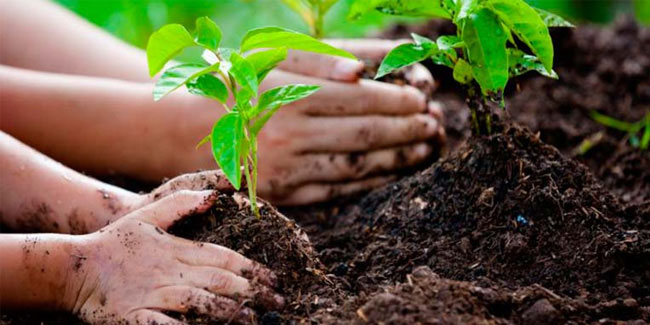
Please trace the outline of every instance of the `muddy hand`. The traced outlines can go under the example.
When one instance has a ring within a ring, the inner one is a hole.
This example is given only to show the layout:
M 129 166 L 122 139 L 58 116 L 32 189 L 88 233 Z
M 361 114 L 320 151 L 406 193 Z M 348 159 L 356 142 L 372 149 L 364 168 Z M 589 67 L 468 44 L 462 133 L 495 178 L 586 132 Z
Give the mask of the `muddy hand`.
M 217 190 L 217 191 L 230 193 L 236 191 L 232 185 L 227 179 L 224 173 L 220 170 L 211 170 L 201 172 L 184 174 L 167 181 L 163 184 L 146 195 L 143 206 L 161 199 L 181 190 L 199 191 L 206 190 Z
M 282 70 L 299 74 L 332 80 L 352 82 L 358 80 L 365 70 L 364 62 L 332 56 L 327 56 L 306 52 L 291 51 L 287 59 L 279 65 Z M 401 44 L 410 42 L 410 40 L 355 39 L 349 40 L 342 40 L 332 39 L 325 42 L 352 53 L 360 59 L 379 63 L 393 49 Z M 417 64 L 405 69 L 405 77 L 409 84 L 428 94 L 435 89 L 435 82 L 430 72 L 422 64 Z
M 444 138 L 444 130 L 440 121 L 439 105 L 428 106 L 425 94 L 410 86 L 400 86 L 369 80 L 360 80 L 355 83 L 344 83 L 278 71 L 269 83 L 277 81 L 321 85 L 321 90 L 306 100 L 290 105 L 279 111 L 259 136 L 260 146 L 260 195 L 276 204 L 307 204 L 370 189 L 391 181 L 395 173 L 402 169 L 414 166 L 426 160 L 439 149 L 439 140 Z
M 271 308 L 281 308 L 285 301 L 268 288 L 276 282 L 275 276 L 268 270 L 235 252 L 223 247 L 206 243 L 198 243 L 172 236 L 165 232 L 174 222 L 186 215 L 207 210 L 214 201 L 215 197 L 212 191 L 180 191 L 133 212 L 99 231 L 84 237 L 84 244 L 74 268 L 77 273 L 78 294 L 73 309 L 83 320 L 93 323 L 164 324 L 181 324 L 183 323 L 166 315 L 162 311 L 183 312 L 193 311 L 213 319 L 249 323 L 254 321 L 254 312 L 235 300 L 239 298 L 252 299 Z M 247 279 L 245 275 L 250 275 L 254 280 Z

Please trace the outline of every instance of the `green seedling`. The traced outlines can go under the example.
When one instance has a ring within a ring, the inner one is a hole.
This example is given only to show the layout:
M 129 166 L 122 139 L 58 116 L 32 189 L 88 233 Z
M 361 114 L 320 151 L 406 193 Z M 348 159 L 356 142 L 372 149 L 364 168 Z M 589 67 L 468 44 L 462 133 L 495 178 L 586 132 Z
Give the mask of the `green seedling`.
M 477 134 L 491 134 L 491 117 L 488 101 L 496 102 L 504 109 L 503 93 L 509 79 L 533 70 L 549 78 L 559 78 L 552 68 L 554 51 L 548 27 L 572 27 L 570 23 L 556 15 L 531 7 L 522 0 L 358 0 L 353 3 L 350 14 L 352 19 L 372 10 L 377 10 L 389 14 L 446 19 L 452 21 L 457 27 L 457 35 L 443 35 L 434 40 L 416 34 L 412 35 L 414 43 L 401 45 L 392 50 L 384 59 L 378 71 L 376 78 L 382 77 L 398 69 L 429 59 L 436 64 L 443 65 L 453 69 L 453 76 L 456 81 L 467 86 L 473 128 Z M 525 47 L 532 53 L 527 53 Z
M 309 27 L 310 32 L 313 37 L 320 38 L 324 37 L 324 31 L 323 27 L 324 23 L 324 18 L 327 13 L 339 0 L 282 0 L 288 7 L 301 16 L 301 17 Z
M 240 190 L 242 183 L 242 166 L 245 177 L 253 212 L 259 217 L 259 213 L 256 196 L 257 191 L 258 149 L 257 138 L 259 133 L 272 116 L 283 106 L 298 100 L 305 98 L 318 91 L 319 87 L 312 85 L 289 85 L 271 89 L 260 95 L 260 84 L 270 72 L 287 57 L 288 49 L 306 51 L 355 59 L 352 54 L 333 47 L 304 34 L 276 27 L 259 28 L 249 31 L 242 40 L 239 49 L 224 48 L 220 46 L 222 35 L 220 28 L 213 21 L 206 17 L 197 19 L 195 32 L 191 35 L 182 25 L 174 24 L 164 26 L 150 37 L 147 48 L 147 55 L 150 75 L 155 77 L 175 57 L 187 47 L 200 47 L 216 58 L 214 63 L 203 62 L 199 63 L 175 64 L 164 71 L 155 86 L 153 93 L 154 100 L 158 100 L 184 85 L 190 93 L 210 98 L 221 104 L 226 113 L 217 120 L 211 131 L 197 146 L 210 142 L 215 160 L 235 189 Z
M 650 146 L 650 111 L 647 111 L 644 117 L 640 120 L 633 123 L 622 121 L 592 110 L 591 117 L 597 122 L 607 127 L 627 133 L 630 145 L 641 150 L 647 150 Z

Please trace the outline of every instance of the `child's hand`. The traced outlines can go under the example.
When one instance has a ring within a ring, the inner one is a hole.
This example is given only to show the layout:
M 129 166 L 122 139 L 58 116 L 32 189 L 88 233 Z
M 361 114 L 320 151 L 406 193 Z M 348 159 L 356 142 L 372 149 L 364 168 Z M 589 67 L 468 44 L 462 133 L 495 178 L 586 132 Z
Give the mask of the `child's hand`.
M 275 277 L 269 270 L 229 249 L 211 244 L 194 242 L 169 235 L 164 231 L 177 220 L 189 214 L 207 210 L 214 201 L 214 191 L 195 192 L 189 191 L 179 191 L 131 213 L 97 232 L 85 236 L 79 246 L 78 261 L 70 272 L 76 272 L 76 289 L 78 293 L 73 309 L 83 320 L 93 323 L 120 323 L 124 321 L 130 324 L 179 324 L 182 323 L 164 314 L 163 310 L 184 313 L 191 310 L 218 320 L 234 320 L 241 323 L 254 322 L 254 312 L 235 301 L 235 297 L 252 298 L 272 309 L 283 307 L 284 300 L 269 288 L 275 284 Z M 247 274 L 254 278 L 245 278 Z

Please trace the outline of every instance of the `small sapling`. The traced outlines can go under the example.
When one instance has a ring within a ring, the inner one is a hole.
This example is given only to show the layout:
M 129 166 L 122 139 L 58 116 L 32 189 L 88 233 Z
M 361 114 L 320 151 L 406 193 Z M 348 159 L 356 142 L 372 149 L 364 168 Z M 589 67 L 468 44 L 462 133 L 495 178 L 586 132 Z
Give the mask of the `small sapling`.
M 287 57 L 288 50 L 299 50 L 355 59 L 352 54 L 333 47 L 304 34 L 276 27 L 259 28 L 249 31 L 242 40 L 239 49 L 220 47 L 222 33 L 219 27 L 207 17 L 197 19 L 195 32 L 191 35 L 182 25 L 172 24 L 164 26 L 150 37 L 147 48 L 147 54 L 150 76 L 155 76 L 176 56 L 186 48 L 199 46 L 217 58 L 215 63 L 196 63 L 176 64 L 166 69 L 156 83 L 153 93 L 154 100 L 158 100 L 184 85 L 190 93 L 210 98 L 221 104 L 225 110 L 225 114 L 216 121 L 211 132 L 199 144 L 211 143 L 212 153 L 216 161 L 228 179 L 236 189 L 240 189 L 242 184 L 242 166 L 246 180 L 252 209 L 259 218 L 259 212 L 256 198 L 257 184 L 258 149 L 257 138 L 260 131 L 273 115 L 283 106 L 307 97 L 319 90 L 319 86 L 298 84 L 274 88 L 260 94 L 260 84 L 277 65 Z
M 301 16 L 301 17 L 309 27 L 311 35 L 317 38 L 322 38 L 324 35 L 324 31 L 323 27 L 324 23 L 324 18 L 327 13 L 339 0 L 282 0 L 288 7 Z
M 436 18 L 451 20 L 457 27 L 457 35 L 443 35 L 434 40 L 416 34 L 412 35 L 414 43 L 401 45 L 392 50 L 384 59 L 377 73 L 376 79 L 385 76 L 395 70 L 429 59 L 436 64 L 443 65 L 453 69 L 453 78 L 468 88 L 468 101 L 472 114 L 472 126 L 477 134 L 491 134 L 491 116 L 487 104 L 488 100 L 499 103 L 504 108 L 503 93 L 509 79 L 530 71 L 535 71 L 547 77 L 559 78 L 552 68 L 554 51 L 548 27 L 571 27 L 570 23 L 559 17 L 548 12 L 531 7 L 522 0 L 358 0 L 353 3 L 350 14 L 353 19 L 373 9 L 389 14 Z M 525 47 L 532 53 L 527 53 Z

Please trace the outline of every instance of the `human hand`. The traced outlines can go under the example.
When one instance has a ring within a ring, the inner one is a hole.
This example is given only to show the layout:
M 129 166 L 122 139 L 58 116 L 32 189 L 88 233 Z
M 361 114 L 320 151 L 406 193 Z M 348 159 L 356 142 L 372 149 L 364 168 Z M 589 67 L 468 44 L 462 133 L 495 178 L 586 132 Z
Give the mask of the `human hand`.
M 314 203 L 374 188 L 393 180 L 400 170 L 418 165 L 440 150 L 445 138 L 440 104 L 427 102 L 427 96 L 413 87 L 396 85 L 369 80 L 357 80 L 359 68 L 364 68 L 361 63 L 352 61 L 350 73 L 342 73 L 332 76 L 323 74 L 332 69 L 318 69 L 319 65 L 332 67 L 337 65 L 333 58 L 292 53 L 282 69 L 308 73 L 312 76 L 277 70 L 272 72 L 261 86 L 262 90 L 282 85 L 299 83 L 321 85 L 322 89 L 310 97 L 282 108 L 269 122 L 259 136 L 259 195 L 277 205 L 292 205 Z M 184 106 L 170 114 L 160 114 L 167 119 L 164 133 L 169 135 L 167 140 L 158 142 L 165 145 L 158 152 L 168 152 L 166 159 L 158 157 L 156 161 L 164 161 L 174 174 L 200 169 L 212 169 L 216 167 L 208 146 L 195 150 L 194 145 L 203 138 L 219 115 L 217 107 L 207 99 L 181 93 L 175 97 L 181 99 Z M 381 58 L 396 42 L 360 42 L 356 50 L 348 49 L 362 57 Z M 306 59 L 311 57 L 322 63 L 309 65 Z M 173 96 L 160 102 L 162 104 L 175 102 Z M 427 70 L 422 80 L 433 80 Z
M 254 321 L 254 312 L 236 301 L 236 297 L 251 298 L 268 308 L 275 309 L 283 306 L 284 300 L 270 289 L 276 282 L 275 275 L 264 267 L 224 247 L 206 243 L 198 243 L 172 236 L 165 232 L 174 222 L 189 214 L 206 211 L 212 204 L 216 197 L 212 191 L 178 191 L 131 213 L 99 231 L 82 237 L 75 253 L 76 261 L 71 267 L 75 273 L 73 284 L 76 300 L 72 303 L 74 312 L 84 320 L 93 323 L 162 324 L 183 324 L 161 312 L 168 311 L 184 313 L 191 311 L 219 320 L 249 323 Z

